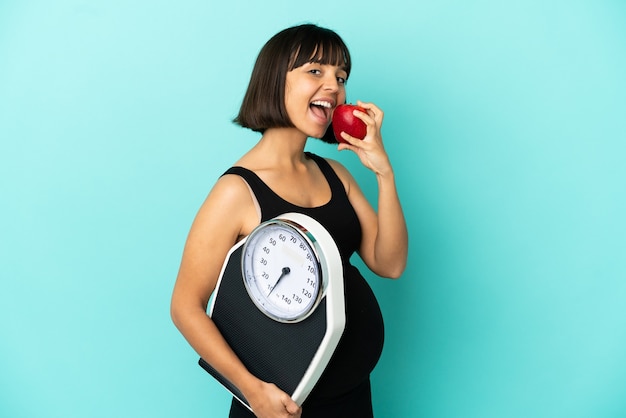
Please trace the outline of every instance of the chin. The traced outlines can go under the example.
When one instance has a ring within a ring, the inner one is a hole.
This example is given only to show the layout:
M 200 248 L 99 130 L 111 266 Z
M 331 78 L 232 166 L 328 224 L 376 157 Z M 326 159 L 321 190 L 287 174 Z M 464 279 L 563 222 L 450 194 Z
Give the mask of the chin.
M 332 124 L 331 124 L 323 131 L 311 132 L 307 135 L 311 138 L 319 139 L 320 140 L 327 143 L 336 144 L 338 143 L 334 135 L 332 128 Z
M 333 132 L 332 125 L 330 125 L 324 133 L 320 136 L 315 136 L 314 138 L 318 139 L 326 143 L 333 144 L 338 144 L 338 142 L 335 137 Z

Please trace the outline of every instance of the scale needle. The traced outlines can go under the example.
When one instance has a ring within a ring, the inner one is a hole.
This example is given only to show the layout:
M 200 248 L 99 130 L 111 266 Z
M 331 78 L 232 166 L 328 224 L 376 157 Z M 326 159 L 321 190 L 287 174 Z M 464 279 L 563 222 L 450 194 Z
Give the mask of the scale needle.
M 290 268 L 288 267 L 283 267 L 281 271 L 281 274 L 276 282 L 268 294 L 268 298 L 284 276 L 290 273 Z

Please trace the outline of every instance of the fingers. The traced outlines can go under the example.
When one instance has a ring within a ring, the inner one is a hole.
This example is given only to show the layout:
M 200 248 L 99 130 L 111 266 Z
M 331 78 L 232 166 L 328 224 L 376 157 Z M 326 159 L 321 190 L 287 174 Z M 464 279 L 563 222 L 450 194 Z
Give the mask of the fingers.
M 357 101 L 357 105 L 367 110 L 367 114 L 380 126 L 384 117 L 384 112 L 378 107 L 372 103 L 367 102 Z
M 353 145 L 357 145 L 364 140 L 352 136 L 344 131 L 342 131 L 340 135 L 347 143 L 339 143 L 339 145 L 344 145 L 348 146 Z
M 341 135 L 345 142 L 339 142 L 337 146 L 337 150 L 340 151 L 349 150 L 358 153 L 361 148 L 365 145 L 364 139 L 359 139 L 350 135 L 345 132 L 341 132 Z
M 384 116 L 384 112 L 374 104 L 360 101 L 357 101 L 357 105 L 366 110 L 366 114 L 357 110 L 356 109 L 353 113 L 356 117 L 362 120 L 366 125 L 368 130 L 368 134 L 375 133 L 379 133 L 381 128 L 382 123 Z
M 290 396 L 285 393 L 284 392 L 282 399 L 282 403 L 286 412 L 288 413 L 289 417 L 300 417 L 301 415 L 301 407 L 292 400 Z
M 367 131 L 366 136 L 362 139 L 368 142 L 368 137 L 381 137 L 380 132 L 384 113 L 382 110 L 372 103 L 368 103 L 360 101 L 356 101 L 358 106 L 365 110 L 365 112 L 354 110 L 353 115 L 362 121 L 366 125 Z M 349 144 L 358 147 L 362 146 L 360 145 L 361 138 L 355 138 L 342 131 L 341 135 L 346 141 Z
M 372 103 L 357 101 L 357 105 L 366 111 L 364 112 L 356 110 L 352 113 L 365 123 L 367 128 L 366 135 L 362 140 L 351 136 L 345 132 L 340 132 L 344 142 L 338 144 L 338 151 L 348 150 L 354 152 L 359 158 L 363 165 L 376 173 L 383 173 L 389 170 L 388 158 L 384 149 L 382 137 L 381 128 L 384 116 L 384 112 L 378 107 Z
M 288 412 L 290 416 L 300 417 L 301 413 L 301 409 L 291 398 L 287 397 L 287 398 L 283 403 L 287 412 Z
M 381 127 L 384 116 L 384 112 L 378 107 L 372 103 L 357 101 L 357 105 L 365 110 L 365 113 L 357 110 L 353 112 L 354 116 L 358 118 L 364 122 L 367 128 L 366 136 L 362 139 L 354 137 L 345 132 L 340 134 L 345 142 L 338 143 L 338 151 L 349 150 L 358 154 L 362 158 L 370 159 L 365 155 L 368 154 L 382 152 L 382 142 Z
M 250 404 L 256 416 L 261 418 L 280 417 L 292 417 L 299 418 L 301 415 L 301 409 L 291 398 L 288 394 L 284 392 L 275 385 L 270 383 L 263 383 L 261 392 L 257 393 L 256 394 L 255 402 Z

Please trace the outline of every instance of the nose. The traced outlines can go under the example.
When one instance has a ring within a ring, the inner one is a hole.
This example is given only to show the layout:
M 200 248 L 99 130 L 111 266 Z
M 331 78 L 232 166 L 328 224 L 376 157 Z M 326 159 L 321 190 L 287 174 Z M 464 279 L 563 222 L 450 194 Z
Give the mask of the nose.
M 338 91 L 339 87 L 339 83 L 335 75 L 333 74 L 328 74 L 324 79 L 324 89 L 328 91 L 334 92 Z

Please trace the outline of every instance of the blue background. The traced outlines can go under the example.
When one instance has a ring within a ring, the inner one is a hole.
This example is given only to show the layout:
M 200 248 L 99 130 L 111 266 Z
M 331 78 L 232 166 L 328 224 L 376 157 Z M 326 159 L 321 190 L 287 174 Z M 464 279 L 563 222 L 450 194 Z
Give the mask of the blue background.
M 349 100 L 373 101 L 385 110 L 384 139 L 395 168 L 410 232 L 410 263 L 401 281 L 385 281 L 366 274 L 382 305 L 387 327 L 386 349 L 373 377 L 375 411 L 379 417 L 472 418 L 530 417 L 605 418 L 626 416 L 626 31 L 626 3 L 616 0 L 377 2 L 324 0 L 303 4 L 287 0 L 237 1 L 3 0 L 0 11 L 0 417 L 124 417 L 225 416 L 230 398 L 196 363 L 197 358 L 169 320 L 169 300 L 187 231 L 196 211 L 218 176 L 255 143 L 257 136 L 230 123 L 238 108 L 257 52 L 270 36 L 287 26 L 310 21 L 337 30 L 350 47 L 355 66 L 348 85 Z M 351 169 L 373 202 L 376 198 L 376 181 L 353 156 L 312 140 L 308 149 L 339 160 Z

